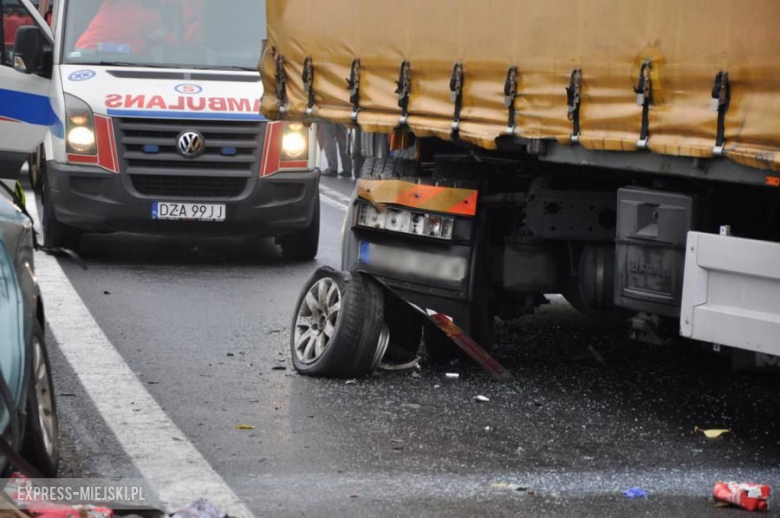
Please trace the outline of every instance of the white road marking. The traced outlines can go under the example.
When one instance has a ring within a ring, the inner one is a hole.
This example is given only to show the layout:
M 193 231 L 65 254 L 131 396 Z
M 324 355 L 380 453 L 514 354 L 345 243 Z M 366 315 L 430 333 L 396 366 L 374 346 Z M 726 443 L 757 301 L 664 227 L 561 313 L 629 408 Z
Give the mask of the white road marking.
M 49 326 L 60 349 L 103 418 L 134 465 L 170 510 L 177 510 L 201 498 L 207 499 L 233 516 L 250 517 L 254 516 L 233 491 L 166 414 L 106 337 L 55 259 L 39 252 L 36 256 L 36 272 L 43 294 Z M 34 194 L 28 193 L 28 204 L 31 214 L 38 220 Z
M 347 211 L 352 200 L 348 197 L 343 195 L 337 191 L 321 184 L 320 187 L 321 200 L 338 209 Z

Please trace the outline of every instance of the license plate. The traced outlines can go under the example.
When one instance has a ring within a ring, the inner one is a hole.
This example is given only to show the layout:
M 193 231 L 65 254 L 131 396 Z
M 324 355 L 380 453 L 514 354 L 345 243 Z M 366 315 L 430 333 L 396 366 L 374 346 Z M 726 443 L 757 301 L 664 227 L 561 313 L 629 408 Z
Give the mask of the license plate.
M 416 251 L 407 249 L 378 245 L 361 241 L 359 261 L 363 263 L 385 271 L 405 275 L 412 275 L 442 281 L 462 281 L 466 278 L 468 271 L 468 263 L 466 259 L 462 258 Z
M 152 208 L 152 218 L 156 220 L 200 221 L 222 222 L 226 220 L 226 206 L 223 204 L 207 204 L 185 203 L 161 202 L 154 202 Z

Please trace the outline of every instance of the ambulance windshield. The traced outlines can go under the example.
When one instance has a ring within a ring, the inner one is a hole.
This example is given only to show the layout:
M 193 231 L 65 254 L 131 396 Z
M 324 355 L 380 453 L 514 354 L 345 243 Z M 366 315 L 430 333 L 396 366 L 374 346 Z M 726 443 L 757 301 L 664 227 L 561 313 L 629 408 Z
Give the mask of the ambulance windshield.
M 265 0 L 69 0 L 66 8 L 63 62 L 70 64 L 171 67 L 176 68 L 256 70 L 265 36 Z

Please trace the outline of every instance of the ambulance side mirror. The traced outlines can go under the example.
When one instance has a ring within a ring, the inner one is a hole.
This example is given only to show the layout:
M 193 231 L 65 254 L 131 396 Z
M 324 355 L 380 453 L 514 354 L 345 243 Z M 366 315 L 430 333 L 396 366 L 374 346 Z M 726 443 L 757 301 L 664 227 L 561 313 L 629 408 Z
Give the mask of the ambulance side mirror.
M 28 74 L 34 74 L 46 77 L 51 77 L 53 65 L 53 50 L 42 29 L 36 26 L 25 26 L 19 28 L 16 35 L 14 47 L 14 69 L 20 72 Z

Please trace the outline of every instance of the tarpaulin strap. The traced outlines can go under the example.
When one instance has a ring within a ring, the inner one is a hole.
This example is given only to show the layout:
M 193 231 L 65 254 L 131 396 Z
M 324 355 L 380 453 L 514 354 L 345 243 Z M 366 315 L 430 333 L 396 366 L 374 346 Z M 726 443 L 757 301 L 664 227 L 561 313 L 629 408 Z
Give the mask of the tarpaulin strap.
M 360 92 L 360 59 L 353 59 L 351 67 L 350 77 L 347 81 L 350 94 L 350 100 L 353 110 L 351 116 L 353 122 L 356 122 L 359 114 Z
M 411 83 L 411 69 L 409 61 L 405 60 L 400 67 L 399 78 L 397 84 L 397 88 L 395 92 L 398 96 L 398 106 L 402 109 L 402 114 L 399 123 L 406 126 L 408 117 L 409 100 L 412 86 Z
M 306 114 L 308 116 L 312 115 L 315 102 L 315 94 L 313 86 L 314 74 L 313 62 L 311 57 L 306 57 L 303 68 L 302 76 L 305 92 L 308 98 Z
M 579 138 L 580 134 L 580 109 L 581 95 L 582 73 L 582 69 L 574 69 L 571 73 L 569 87 L 566 89 L 568 102 L 568 118 L 573 124 L 572 140 L 576 142 Z
M 416 209 L 472 217 L 476 215 L 478 200 L 478 191 L 469 189 L 453 188 L 418 184 L 401 180 L 374 180 L 360 179 L 358 183 L 358 196 L 362 199 L 376 205 L 398 205 Z
M 462 63 L 456 63 L 453 67 L 450 83 L 451 96 L 451 100 L 454 104 L 454 110 L 452 128 L 453 135 L 456 135 L 459 131 L 462 106 L 463 87 L 464 79 L 463 67 Z
M 649 137 L 649 108 L 652 103 L 652 84 L 651 77 L 652 65 L 651 61 L 647 60 L 642 63 L 639 74 L 638 84 L 634 90 L 637 95 L 637 104 L 643 108 L 642 120 L 642 124 L 639 141 L 637 145 L 641 149 L 646 149 Z
M 276 56 L 275 65 L 276 96 L 280 103 L 279 112 L 285 112 L 287 108 L 286 76 L 284 66 L 285 60 L 283 55 L 280 54 Z
M 513 65 L 508 68 L 506 81 L 504 89 L 505 99 L 504 103 L 508 110 L 508 120 L 506 132 L 508 134 L 514 134 L 514 129 L 516 125 L 516 114 L 515 103 L 517 95 L 517 89 L 518 67 Z
M 722 156 L 725 144 L 725 119 L 730 103 L 730 86 L 728 72 L 720 71 L 716 74 L 715 81 L 712 93 L 712 110 L 718 112 L 718 116 L 716 144 L 713 153 L 717 156 Z

